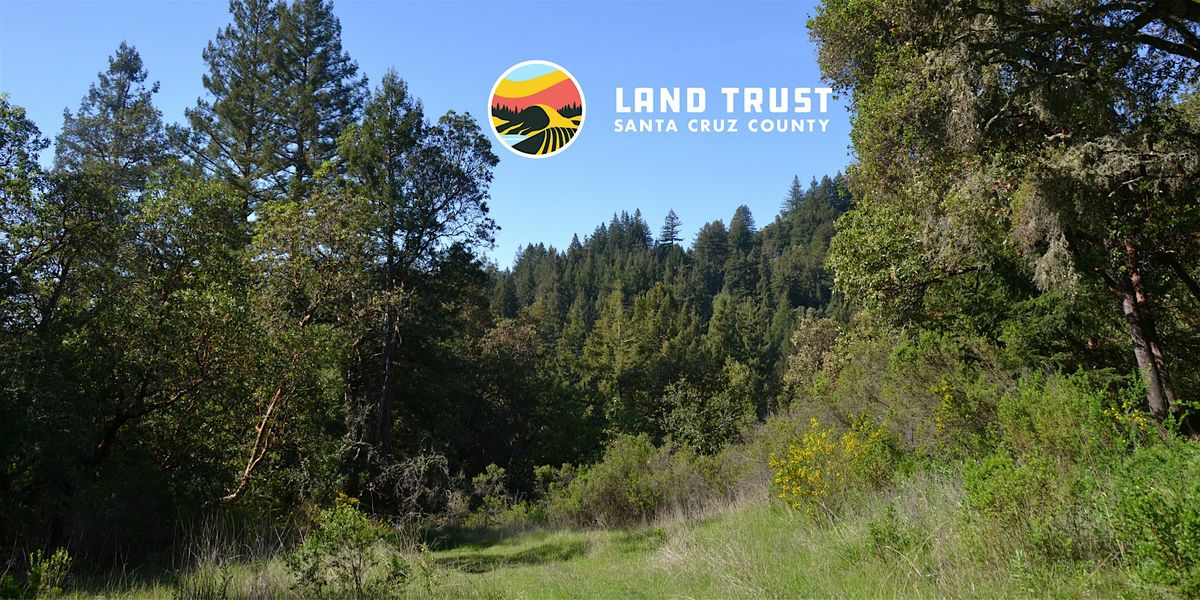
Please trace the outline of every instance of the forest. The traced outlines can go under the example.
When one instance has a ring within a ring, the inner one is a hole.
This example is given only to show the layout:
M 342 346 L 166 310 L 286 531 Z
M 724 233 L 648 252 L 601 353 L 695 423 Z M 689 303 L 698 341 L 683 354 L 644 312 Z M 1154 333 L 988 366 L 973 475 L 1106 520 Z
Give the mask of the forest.
M 1200 5 L 1186 0 L 824 0 L 807 24 L 825 80 L 850 106 L 853 153 L 848 171 L 810 179 L 781 175 L 778 214 L 757 217 L 743 204 L 687 239 L 678 215 L 642 215 L 636 197 L 563 249 L 530 240 L 505 269 L 486 258 L 498 227 L 487 206 L 497 158 L 491 138 L 468 112 L 430 115 L 396 70 L 371 85 L 341 43 L 341 27 L 330 0 L 229 0 L 229 21 L 203 49 L 205 94 L 179 123 L 166 123 L 154 100 L 159 88 L 133 44 L 117 46 L 52 138 L 0 93 L 0 597 L 881 597 L 1200 597 Z

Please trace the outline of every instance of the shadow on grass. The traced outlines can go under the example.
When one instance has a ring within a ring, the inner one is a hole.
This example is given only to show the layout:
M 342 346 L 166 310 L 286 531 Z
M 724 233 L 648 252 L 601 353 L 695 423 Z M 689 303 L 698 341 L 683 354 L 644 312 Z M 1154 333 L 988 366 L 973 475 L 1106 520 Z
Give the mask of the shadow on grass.
M 71 573 L 68 583 L 65 587 L 68 596 L 97 597 L 112 597 L 141 590 L 169 590 L 174 589 L 179 580 L 179 574 L 164 567 L 142 567 L 127 571 L 123 569 L 119 571 L 105 572 L 83 568 Z
M 529 566 L 566 561 L 583 554 L 587 551 L 589 544 L 581 539 L 573 541 L 545 542 L 519 552 L 504 554 L 498 554 L 478 552 L 470 552 L 451 557 L 436 559 L 437 564 L 442 567 L 455 569 L 467 573 L 477 574 L 504 567 L 529 565 Z
M 486 527 L 469 527 L 453 525 L 424 530 L 421 535 L 425 542 L 433 552 L 460 549 L 472 549 L 479 550 L 491 547 L 509 540 L 518 535 L 536 535 L 530 530 L 520 530 Z
M 666 542 L 666 532 L 660 526 L 647 529 L 635 530 L 626 530 L 616 535 L 613 540 L 615 544 L 623 554 L 635 554 L 646 553 L 656 549 Z

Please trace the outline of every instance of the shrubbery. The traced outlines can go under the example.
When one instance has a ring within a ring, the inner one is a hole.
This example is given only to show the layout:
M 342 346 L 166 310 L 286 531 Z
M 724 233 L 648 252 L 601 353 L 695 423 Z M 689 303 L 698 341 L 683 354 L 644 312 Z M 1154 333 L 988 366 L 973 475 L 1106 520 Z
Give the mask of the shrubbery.
M 287 557 L 287 564 L 296 577 L 298 586 L 309 597 L 352 597 L 356 599 L 383 597 L 401 591 L 410 574 L 410 567 L 401 554 L 387 541 L 377 525 L 366 515 L 356 508 L 356 501 L 342 496 L 334 506 L 322 512 L 315 528 L 295 551 Z
M 1200 595 L 1200 508 L 1200 451 L 1192 441 L 1161 441 L 1171 435 L 1145 412 L 1145 396 L 1137 377 L 1096 370 L 1069 375 L 1006 368 L 1003 353 L 981 342 L 926 331 L 910 336 L 860 325 L 843 332 L 823 355 L 805 360 L 790 414 L 773 417 L 763 428 L 795 436 L 787 451 L 770 457 L 775 493 L 796 509 L 838 515 L 838 497 L 879 479 L 872 476 L 896 467 L 944 469 L 961 474 L 963 501 L 961 513 L 954 516 L 969 550 L 985 562 L 1032 555 L 1043 564 L 1116 564 L 1132 566 L 1149 586 L 1167 585 L 1188 596 Z M 870 522 L 870 545 L 902 550 L 917 533 L 893 516 Z M 875 422 L 896 425 L 892 461 L 868 459 L 872 436 L 884 436 L 867 426 Z M 860 414 L 844 432 L 821 424 L 827 418 L 845 420 L 847 414 Z M 793 423 L 808 414 L 808 427 L 795 430 Z
M 1020 381 L 1016 389 L 997 400 L 995 419 L 989 436 L 990 451 L 965 462 L 963 470 L 967 504 L 970 509 L 1009 533 L 1017 544 L 1046 558 L 1111 558 L 1117 551 L 1107 498 L 1114 496 L 1113 485 L 1121 479 L 1120 462 L 1132 447 L 1156 441 L 1148 422 L 1137 412 L 1130 409 L 1130 400 L 1138 391 L 1122 389 L 1120 379 L 1081 375 L 1028 377 Z
M 1126 463 L 1118 494 L 1118 529 L 1121 541 L 1127 545 L 1129 554 L 1147 581 L 1174 586 L 1188 597 L 1200 597 L 1200 448 L 1193 442 L 1173 441 L 1167 444 L 1157 444 L 1136 450 Z
M 811 514 L 818 507 L 831 517 L 835 515 L 834 510 L 850 491 L 882 483 L 890 475 L 892 458 L 887 429 L 864 414 L 855 419 L 845 431 L 838 433 L 834 428 L 822 426 L 816 417 L 812 418 L 809 429 L 803 435 L 798 443 L 790 445 L 786 454 L 778 457 L 772 456 L 769 463 L 774 472 L 773 482 L 779 497 L 794 508 L 807 510 Z
M 670 512 L 695 513 L 712 504 L 733 499 L 741 492 L 748 479 L 747 469 L 756 469 L 734 446 L 712 455 L 701 455 L 688 448 L 668 443 L 658 446 L 644 435 L 619 435 L 607 447 L 602 460 L 588 467 L 575 468 L 565 464 L 560 470 L 544 466 L 539 472 L 546 483 L 544 497 L 540 503 L 550 521 L 562 524 L 621 526 L 649 521 Z
M 11 574 L 5 575 L 0 581 L 0 598 L 51 598 L 61 595 L 72 561 L 70 554 L 65 548 L 57 548 L 53 553 L 45 554 L 40 548 L 29 555 L 29 564 L 24 585 L 19 584 Z

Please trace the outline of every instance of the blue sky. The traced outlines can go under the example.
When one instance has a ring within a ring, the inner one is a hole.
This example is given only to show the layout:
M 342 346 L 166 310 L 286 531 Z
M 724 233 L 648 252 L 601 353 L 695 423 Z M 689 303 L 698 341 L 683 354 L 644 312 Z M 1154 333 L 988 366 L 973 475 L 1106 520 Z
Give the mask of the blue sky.
M 500 159 L 492 189 L 492 215 L 502 229 L 490 257 L 503 267 L 510 264 L 519 246 L 536 241 L 564 248 L 575 232 L 582 237 L 617 212 L 639 208 L 655 232 L 670 208 L 681 217 L 688 242 L 704 222 L 729 218 L 739 204 L 748 204 L 760 225 L 773 219 L 794 174 L 804 180 L 843 170 L 849 162 L 849 120 L 841 101 L 830 105 L 828 133 L 688 134 L 685 125 L 689 115 L 678 115 L 679 134 L 614 133 L 615 88 L 696 86 L 708 88 L 710 114 L 722 104 L 719 87 L 816 86 L 822 84 L 805 22 L 815 8 L 815 2 L 680 2 L 536 4 L 336 0 L 335 11 L 343 26 L 343 45 L 374 85 L 393 67 L 422 99 L 431 118 L 450 109 L 473 114 L 485 128 L 488 94 L 497 77 L 513 64 L 532 59 L 550 60 L 568 69 L 583 86 L 588 118 L 575 143 L 563 153 L 541 160 L 523 159 L 494 144 Z M 208 40 L 229 21 L 225 0 L 108 2 L 0 0 L 0 89 L 25 109 L 51 139 L 61 127 L 63 108 L 74 108 L 122 39 L 138 47 L 152 78 L 162 84 L 155 101 L 169 123 L 183 120 L 183 111 L 203 95 L 201 53 Z

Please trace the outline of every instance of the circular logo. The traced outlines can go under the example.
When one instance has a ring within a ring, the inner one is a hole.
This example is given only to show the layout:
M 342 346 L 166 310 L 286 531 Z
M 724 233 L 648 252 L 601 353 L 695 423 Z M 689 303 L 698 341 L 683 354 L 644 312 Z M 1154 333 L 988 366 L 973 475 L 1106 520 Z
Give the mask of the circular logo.
M 499 77 L 492 89 L 489 109 L 493 131 L 500 142 L 514 153 L 530 158 L 545 158 L 556 154 L 567 148 L 575 139 L 583 123 L 585 107 L 582 90 L 577 80 L 558 64 L 542 60 L 530 60 L 512 66 Z

